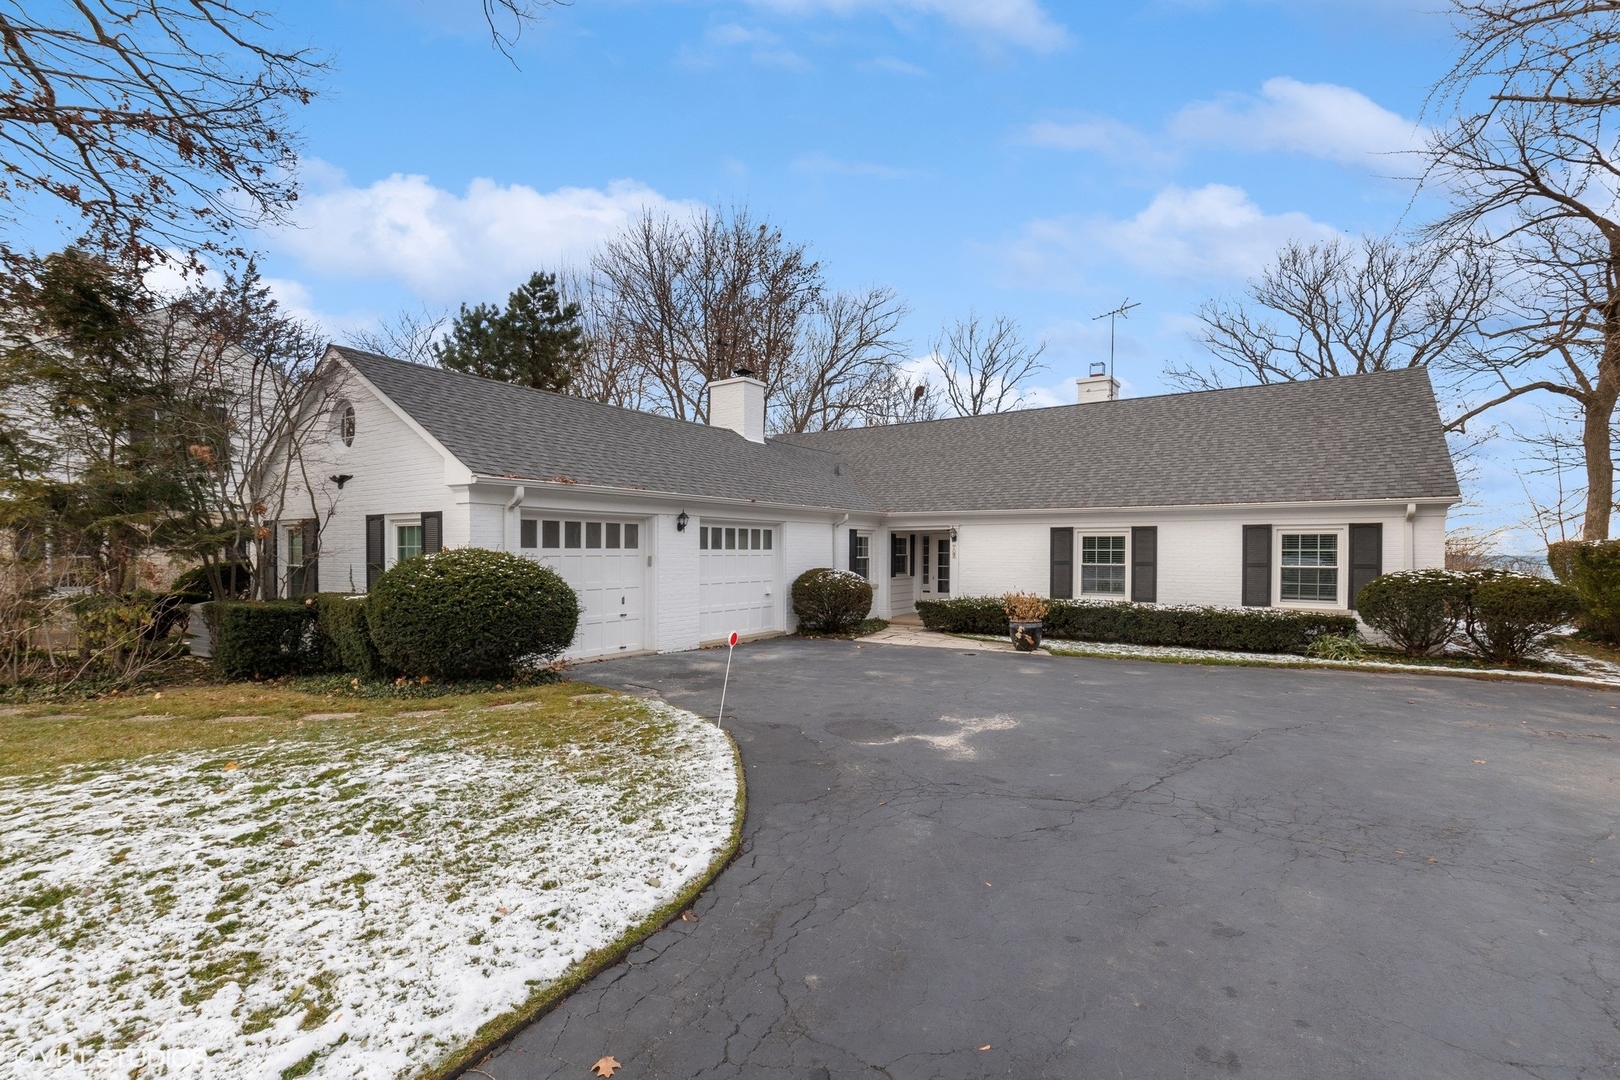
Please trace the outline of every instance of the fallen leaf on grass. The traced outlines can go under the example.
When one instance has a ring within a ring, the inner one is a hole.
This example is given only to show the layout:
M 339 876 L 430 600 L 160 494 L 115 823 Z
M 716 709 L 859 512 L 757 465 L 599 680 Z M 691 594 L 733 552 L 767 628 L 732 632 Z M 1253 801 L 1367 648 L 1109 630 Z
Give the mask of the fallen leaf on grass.
M 224 767 L 224 771 L 228 772 L 232 771 L 236 771 L 240 769 L 239 763 L 233 761 L 227 763 Z
M 609 1078 L 613 1076 L 614 1071 L 622 1067 L 620 1063 L 610 1055 L 598 1060 L 592 1067 L 593 1074 L 599 1077 Z

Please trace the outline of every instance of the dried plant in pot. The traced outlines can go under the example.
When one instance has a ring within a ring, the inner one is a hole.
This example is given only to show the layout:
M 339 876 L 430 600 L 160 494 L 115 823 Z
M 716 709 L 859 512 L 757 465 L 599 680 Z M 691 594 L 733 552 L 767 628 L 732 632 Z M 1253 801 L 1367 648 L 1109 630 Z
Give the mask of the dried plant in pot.
M 1038 595 L 1027 593 L 1009 593 L 1004 598 L 1004 605 L 1007 615 L 1011 640 L 1018 651 L 1035 651 L 1041 644 L 1043 621 L 1049 610 L 1046 600 Z

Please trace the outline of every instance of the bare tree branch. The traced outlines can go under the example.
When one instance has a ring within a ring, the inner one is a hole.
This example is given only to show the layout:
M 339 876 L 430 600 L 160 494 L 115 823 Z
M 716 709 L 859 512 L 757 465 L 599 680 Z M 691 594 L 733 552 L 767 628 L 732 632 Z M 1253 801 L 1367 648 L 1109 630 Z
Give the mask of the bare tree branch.
M 1039 360 L 1045 349 L 1044 341 L 1032 348 L 1023 341 L 1017 322 L 1005 316 L 997 316 L 986 323 L 974 312 L 943 332 L 933 345 L 932 361 L 942 380 L 943 393 L 950 408 L 960 417 L 1001 412 L 1018 408 L 1024 400 L 1021 384 L 1046 366 Z

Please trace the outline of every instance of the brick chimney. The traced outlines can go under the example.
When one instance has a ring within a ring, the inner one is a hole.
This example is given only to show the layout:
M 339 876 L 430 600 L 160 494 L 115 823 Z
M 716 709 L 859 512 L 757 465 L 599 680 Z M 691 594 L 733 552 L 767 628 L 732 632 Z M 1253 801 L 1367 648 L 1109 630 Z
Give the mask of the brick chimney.
M 1088 377 L 1077 379 L 1078 403 L 1082 404 L 1096 402 L 1116 400 L 1119 396 L 1119 382 L 1107 372 L 1106 364 L 1093 363 Z
M 753 443 L 765 442 L 765 383 L 757 378 L 752 370 L 740 367 L 734 371 L 731 378 L 713 381 L 708 384 L 709 397 L 709 425 L 733 430 Z

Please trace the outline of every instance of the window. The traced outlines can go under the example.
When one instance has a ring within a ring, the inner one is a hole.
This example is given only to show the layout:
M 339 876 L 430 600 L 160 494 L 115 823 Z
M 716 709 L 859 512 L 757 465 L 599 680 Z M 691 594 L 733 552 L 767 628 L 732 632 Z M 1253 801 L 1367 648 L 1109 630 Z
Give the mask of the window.
M 354 440 L 356 431 L 356 414 L 353 405 L 346 401 L 339 401 L 332 411 L 332 433 L 334 440 L 339 441 L 345 446 L 351 446 Z
M 1301 601 L 1338 604 L 1338 535 L 1334 533 L 1308 534 L 1285 534 L 1281 538 L 1282 551 L 1281 564 L 1280 599 L 1286 601 Z
M 700 550 L 707 550 L 710 546 L 710 528 L 706 526 L 700 526 L 699 530 Z
M 750 529 L 750 543 L 749 545 L 751 550 L 761 550 L 761 529 Z
M 851 543 L 851 563 L 850 570 L 863 578 L 870 579 L 870 535 L 853 532 Z
M 931 543 L 929 537 L 925 536 L 922 538 L 921 555 L 921 580 L 923 585 L 928 585 L 930 581 L 931 553 Z
M 773 549 L 773 529 L 767 529 L 707 526 L 699 526 L 700 549 L 717 551 L 726 550 L 753 551 L 768 551 Z
M 950 593 L 951 540 L 947 537 L 940 537 L 938 541 L 935 588 L 936 593 L 945 594 Z
M 623 547 L 626 549 L 639 549 L 639 525 L 635 523 L 626 523 L 623 527 Z
M 772 529 L 765 529 L 763 532 L 763 550 L 772 550 Z
M 581 547 L 582 523 L 575 521 L 564 522 L 564 544 L 566 548 L 576 549 Z
M 605 546 L 610 549 L 617 549 L 621 547 L 620 539 L 621 535 L 621 523 L 611 522 L 606 524 L 605 529 Z
M 554 520 L 542 521 L 541 536 L 542 547 L 550 549 L 560 548 L 561 522 Z
M 396 557 L 398 561 L 421 555 L 423 551 L 423 530 L 420 524 L 400 525 L 396 527 Z
M 908 572 L 907 563 L 908 542 L 905 534 L 891 534 L 891 577 L 905 576 Z
M 520 547 L 525 549 L 536 548 L 538 543 L 538 522 L 532 519 L 525 519 L 520 522 Z
M 1122 536 L 1083 536 L 1081 542 L 1081 595 L 1124 595 L 1126 590 L 1126 538 Z
M 725 549 L 732 550 L 736 548 L 736 534 L 737 530 L 734 528 L 727 528 L 724 530 L 725 536 Z
M 602 522 L 586 522 L 585 527 L 585 548 L 590 549 L 598 549 L 602 547 Z

